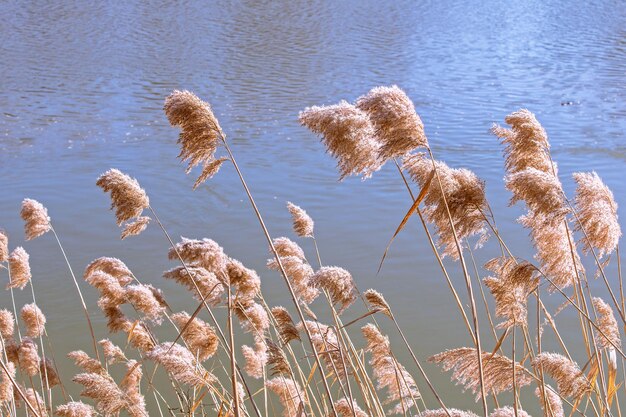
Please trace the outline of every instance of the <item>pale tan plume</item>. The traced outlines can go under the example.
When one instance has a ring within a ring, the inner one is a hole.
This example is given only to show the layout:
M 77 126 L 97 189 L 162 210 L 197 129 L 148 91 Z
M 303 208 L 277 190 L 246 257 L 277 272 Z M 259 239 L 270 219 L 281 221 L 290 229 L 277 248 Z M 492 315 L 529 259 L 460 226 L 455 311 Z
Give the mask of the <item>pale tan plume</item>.
M 367 289 L 363 294 L 370 306 L 374 309 L 382 312 L 391 318 L 391 310 L 389 305 L 381 293 L 373 289 Z
M 615 347 L 621 350 L 621 339 L 618 324 L 611 307 L 599 297 L 593 297 L 592 300 L 593 305 L 598 315 L 597 325 L 604 335 L 596 333 L 596 339 L 600 348 L 607 349 L 615 349 Z
M 290 378 L 279 376 L 266 381 L 265 386 L 278 395 L 280 401 L 283 408 L 283 417 L 297 417 L 302 414 L 305 406 L 308 402 L 305 391 L 302 390 L 297 382 Z
M 0 309 L 0 335 L 2 339 L 7 340 L 12 338 L 15 330 L 15 320 L 12 312 L 6 309 Z
M 239 261 L 231 258 L 229 258 L 226 265 L 226 271 L 230 284 L 234 286 L 236 291 L 235 296 L 235 303 L 247 304 L 260 294 L 261 288 L 261 280 L 257 273 L 253 270 L 246 267 Z
M 345 398 L 341 398 L 334 403 L 335 409 L 340 417 L 370 417 L 370 415 L 360 408 L 356 401 L 352 399 L 352 404 L 350 404 L 349 400 Z M 329 414 L 329 417 L 332 417 L 332 414 Z
M 513 369 L 515 369 L 515 385 L 519 388 L 530 384 L 532 380 L 523 366 L 515 361 L 515 368 L 512 359 L 502 355 L 483 352 L 482 354 L 484 391 L 498 393 L 509 391 L 513 389 Z M 444 371 L 452 371 L 452 378 L 476 395 L 476 400 L 480 399 L 481 394 L 478 359 L 476 348 L 463 347 L 442 352 L 428 359 L 432 362 L 441 364 Z
M 21 342 L 19 346 L 18 352 L 19 368 L 29 376 L 33 376 L 38 374 L 40 369 L 40 357 L 38 351 L 38 347 L 36 343 L 30 338 L 24 337 Z
M 48 417 L 48 410 L 44 401 L 40 394 L 32 388 L 29 388 L 22 392 L 24 392 L 26 399 L 29 403 L 37 412 L 40 417 Z M 27 417 L 34 416 L 27 407 L 26 412 Z
M 143 374 L 141 364 L 134 360 L 129 360 L 126 364 L 127 372 L 120 384 L 120 387 L 124 394 L 125 407 L 130 417 L 149 417 L 146 407 L 145 399 L 140 390 L 140 383 Z
M 532 417 L 528 413 L 523 410 L 518 408 L 517 410 L 510 406 L 506 406 L 493 410 L 489 415 L 489 417 Z
M 121 348 L 112 343 L 109 339 L 103 339 L 98 342 L 102 348 L 105 356 L 109 365 L 121 362 L 125 362 L 128 360 L 123 352 Z
M 138 235 L 144 231 L 147 227 L 151 219 L 150 217 L 146 216 L 140 216 L 133 221 L 126 224 L 123 230 L 121 235 L 121 239 L 124 239 L 130 236 L 134 236 Z
M 314 272 L 312 267 L 304 260 L 297 256 L 280 256 L 280 260 L 297 297 L 307 304 L 311 303 L 318 297 L 320 292 L 319 289 L 310 285 Z M 267 268 L 278 271 L 279 267 L 278 263 L 275 258 L 272 258 L 267 260 Z
M 290 315 L 286 309 L 281 306 L 275 306 L 277 307 L 272 307 L 271 312 L 276 322 L 276 326 L 281 338 L 282 342 L 286 344 L 293 340 L 300 340 L 300 336 L 298 331 Z
M 182 311 L 171 316 L 172 320 L 177 324 L 181 332 L 183 339 L 194 356 L 200 361 L 206 360 L 215 354 L 219 345 L 219 340 L 214 328 L 202 320 L 196 317 L 192 318 L 188 313 Z
M 55 414 L 60 417 L 94 417 L 96 412 L 94 408 L 91 406 L 82 402 L 72 401 L 65 404 L 58 406 L 55 411 Z
M 0 263 L 5 262 L 8 260 L 9 255 L 8 240 L 8 236 L 5 231 L 1 230 L 0 231 Z
M 576 399 L 591 391 L 592 387 L 590 382 L 585 376 L 576 363 L 562 355 L 556 353 L 542 352 L 536 356 L 533 362 L 533 366 L 539 367 L 543 372 L 551 377 L 557 382 L 558 390 L 561 396 L 566 397 L 572 397 Z
M 221 246 L 214 241 L 210 239 L 205 238 L 201 240 L 193 239 L 189 239 L 182 237 L 180 242 L 175 245 L 175 248 L 169 249 L 168 256 L 170 260 L 178 260 L 179 254 L 187 266 L 202 267 L 215 274 L 220 278 L 220 274 L 224 274 L 228 259 Z
M 428 147 L 428 141 L 424 132 L 424 127 L 422 121 L 416 112 L 413 103 L 403 90 L 395 85 L 389 87 L 385 86 L 375 87 L 367 94 L 358 98 L 355 106 L 367 113 L 374 127 L 376 136 L 381 144 L 379 152 L 379 156 L 383 161 L 391 158 L 400 157 L 419 147 Z
M 207 371 L 200 370 L 193 354 L 185 347 L 175 343 L 167 342 L 158 345 L 146 353 L 146 357 L 153 360 L 165 368 L 172 378 L 178 382 L 192 386 L 197 386 L 208 385 L 214 381 L 214 376 Z
M 91 373 L 81 373 L 74 376 L 73 381 L 83 386 L 82 396 L 96 400 L 96 409 L 100 412 L 106 415 L 114 415 L 118 413 L 125 407 L 126 403 L 123 392 L 115 382 L 111 376 L 107 374 Z
M 274 247 L 281 258 L 283 257 L 294 256 L 306 262 L 306 258 L 303 249 L 296 243 L 286 237 L 279 237 L 272 240 Z
M 379 156 L 380 145 L 376 139 L 374 128 L 367 113 L 344 100 L 337 104 L 328 106 L 317 106 L 309 107 L 299 113 L 299 122 L 313 132 L 320 135 L 327 150 L 337 161 L 337 167 L 340 173 L 340 180 L 351 175 L 362 175 L 364 179 L 369 177 L 382 166 Z
M 582 239 L 583 253 L 589 253 L 592 247 L 596 248 L 600 257 L 611 254 L 616 248 L 622 234 L 618 219 L 617 211 L 618 207 L 612 192 L 603 182 L 596 172 L 589 173 L 574 173 L 573 177 L 577 184 L 575 200 L 579 223 L 575 222 L 575 230 L 584 230 L 586 234 Z
M 42 358 L 40 361 L 40 373 L 44 378 L 47 382 L 47 383 L 50 388 L 62 384 L 56 368 L 51 360 L 47 358 Z
M 155 295 L 151 288 L 143 284 L 127 285 L 124 289 L 125 300 L 134 307 L 135 310 L 143 314 L 143 317 L 156 324 L 160 324 L 166 309 Z
M 137 180 L 127 175 L 116 169 L 110 169 L 101 175 L 98 179 L 96 183 L 105 192 L 109 192 L 112 201 L 111 206 L 115 211 L 118 226 L 121 226 L 123 223 L 140 217 L 144 209 L 149 208 L 149 199 L 144 189 L 142 189 Z
M 478 237 L 478 247 L 487 241 L 489 235 L 484 213 L 488 212 L 488 206 L 485 194 L 485 183 L 472 172 L 466 169 L 453 169 L 440 160 L 435 162 L 437 177 L 432 177 L 433 167 L 432 161 L 423 153 L 406 155 L 403 161 L 403 169 L 407 171 L 412 179 L 422 188 L 433 178 L 424 198 L 424 214 L 427 220 L 435 225 L 440 245 L 443 249 L 442 256 L 450 256 L 455 259 L 459 258 L 458 250 L 456 244 L 457 238 L 461 244 L 469 238 L 474 236 Z M 454 225 L 454 233 L 450 226 L 450 217 Z
M 26 328 L 26 334 L 32 338 L 36 338 L 42 335 L 45 331 L 46 317 L 37 305 L 33 303 L 27 304 L 22 307 L 20 314 Z
M 68 353 L 67 356 L 74 361 L 75 365 L 82 369 L 84 371 L 90 373 L 103 374 L 107 374 L 105 369 L 98 360 L 91 358 L 88 354 L 81 350 L 77 350 Z
M 11 362 L 7 362 L 6 367 L 8 371 L 8 375 L 4 370 L 0 368 L 0 408 L 4 404 L 9 402 L 13 399 L 14 391 L 14 386 L 12 382 L 11 383 L 11 378 L 15 380 L 16 372 L 15 365 Z
M 301 237 L 313 237 L 314 231 L 314 223 L 313 219 L 309 216 L 305 210 L 298 206 L 290 202 L 287 202 L 287 207 L 292 217 L 293 225 L 293 229 L 296 234 Z
M 128 285 L 134 280 L 134 276 L 128 267 L 120 259 L 109 257 L 100 257 L 90 263 L 87 267 L 84 273 L 84 278 L 87 280 L 90 275 L 97 271 L 101 271 L 114 277 L 118 282 L 122 286 Z
M 198 97 L 190 91 L 183 91 L 175 90 L 165 99 L 164 110 L 170 124 L 181 128 L 178 143 L 182 148 L 178 156 L 184 163 L 188 161 L 187 174 L 197 165 L 203 164 L 203 171 L 194 185 L 194 189 L 201 183 L 215 174 L 221 164 L 220 159 L 215 159 L 215 153 L 221 141 L 225 136 L 209 104 Z
M 26 240 L 30 240 L 38 237 L 46 233 L 51 230 L 50 218 L 48 215 L 47 209 L 39 202 L 35 200 L 26 198 L 22 201 L 20 216 L 25 222 L 25 228 Z
M 321 268 L 311 277 L 309 285 L 315 288 L 324 290 L 329 294 L 332 304 L 339 304 L 338 314 L 340 314 L 357 300 L 356 288 L 352 276 L 348 271 L 342 268 L 334 266 L 326 266 Z
M 474 417 L 478 417 L 476 414 L 470 411 L 465 411 L 452 408 L 447 408 L 447 411 L 441 407 L 440 409 L 426 410 L 417 415 L 417 417 Z
M 173 280 L 188 289 L 198 301 L 203 299 L 210 305 L 215 306 L 222 303 L 226 289 L 223 283 L 219 280 L 215 274 L 202 267 L 186 267 L 180 266 L 164 272 L 164 278 Z
M 391 409 L 392 414 L 403 414 L 411 408 L 416 406 L 415 401 L 421 397 L 419 390 L 415 381 L 405 367 L 398 362 L 392 352 L 390 343 L 388 337 L 384 335 L 372 324 L 367 324 L 361 328 L 364 337 L 367 343 L 367 351 L 371 354 L 371 358 L 369 362 L 372 367 L 378 388 L 387 390 L 387 402 L 400 402 Z
M 564 417 L 565 415 L 561 398 L 559 396 L 550 385 L 544 384 L 545 392 L 545 399 L 544 396 L 544 392 L 539 386 L 535 390 L 535 394 L 540 401 L 540 405 L 546 417 Z
M 9 257 L 10 282 L 7 286 L 7 289 L 12 288 L 23 289 L 28 283 L 32 277 L 29 262 L 29 255 L 22 247 L 18 247 L 12 251 Z

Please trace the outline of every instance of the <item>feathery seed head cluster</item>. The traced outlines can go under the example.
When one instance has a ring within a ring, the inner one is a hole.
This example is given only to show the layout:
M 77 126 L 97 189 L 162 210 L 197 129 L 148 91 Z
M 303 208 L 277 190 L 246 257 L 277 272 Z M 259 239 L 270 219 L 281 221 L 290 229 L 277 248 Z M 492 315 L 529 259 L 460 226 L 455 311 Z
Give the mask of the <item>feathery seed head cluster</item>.
M 572 397 L 577 399 L 592 389 L 591 383 L 585 376 L 576 363 L 570 360 L 564 356 L 556 353 L 542 352 L 536 356 L 532 363 L 535 366 L 540 368 L 545 373 L 551 377 L 556 381 L 560 395 L 564 397 Z
M 9 264 L 10 282 L 7 286 L 7 289 L 14 288 L 23 289 L 28 283 L 32 277 L 29 262 L 29 254 L 21 247 L 16 247 L 11 253 L 8 260 Z
M 184 340 L 194 356 L 201 362 L 206 360 L 215 354 L 219 344 L 219 340 L 215 332 L 214 328 L 202 320 L 196 317 L 192 319 L 190 315 L 183 311 L 172 315 L 172 319 L 178 326 Z
M 293 224 L 293 229 L 296 234 L 301 237 L 313 237 L 314 231 L 314 223 L 313 219 L 309 216 L 305 210 L 298 206 L 290 202 L 287 202 L 287 207 L 289 211 L 292 216 Z
M 48 215 L 47 210 L 42 204 L 35 200 L 27 198 L 23 200 L 20 214 L 25 223 L 25 229 L 26 239 L 30 240 L 40 236 L 51 230 L 50 218 Z
M 46 318 L 45 316 L 36 304 L 32 303 L 33 304 L 27 304 L 22 307 L 20 315 L 25 324 L 26 328 L 26 332 L 28 336 L 32 338 L 36 338 L 42 335 L 45 330 Z
M 283 412 L 283 417 L 292 417 L 300 415 L 308 402 L 305 391 L 302 390 L 297 382 L 290 378 L 279 376 L 265 382 L 265 386 L 278 395 L 280 402 L 284 409 Z
M 9 255 L 8 240 L 8 236 L 5 231 L 1 230 L 0 231 L 0 263 L 8 261 Z
M 339 267 L 331 266 L 320 268 L 312 277 L 309 284 L 313 287 L 327 291 L 333 304 L 340 304 L 339 315 L 347 308 L 355 302 L 357 298 L 355 285 L 351 275 L 348 271 Z
M 596 337 L 599 347 L 606 349 L 615 349 L 615 347 L 621 349 L 621 339 L 618 324 L 611 307 L 599 297 L 593 297 L 592 300 L 593 305 L 598 314 L 598 327 L 604 335 L 596 333 Z

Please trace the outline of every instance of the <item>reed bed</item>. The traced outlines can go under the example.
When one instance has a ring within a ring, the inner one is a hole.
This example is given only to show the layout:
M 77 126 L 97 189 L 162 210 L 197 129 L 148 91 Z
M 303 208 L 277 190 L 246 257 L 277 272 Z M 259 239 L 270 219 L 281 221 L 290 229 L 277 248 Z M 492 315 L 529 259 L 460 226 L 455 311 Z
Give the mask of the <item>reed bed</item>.
M 511 192 L 511 204 L 524 204 L 527 212 L 517 221 L 527 228 L 536 256 L 526 260 L 512 253 L 497 228 L 496 220 L 485 194 L 485 183 L 468 169 L 451 167 L 433 155 L 422 121 L 409 97 L 397 86 L 376 87 L 352 103 L 308 107 L 299 114 L 300 124 L 319 136 L 329 154 L 335 157 L 340 180 L 350 176 L 370 177 L 390 162 L 408 193 L 406 214 L 391 237 L 400 234 L 410 217 L 419 217 L 435 262 L 466 330 L 467 346 L 454 346 L 430 357 L 421 353 L 419 344 L 411 346 L 392 307 L 376 289 L 363 289 L 346 268 L 324 264 L 317 247 L 314 220 L 304 209 L 289 201 L 285 209 L 292 216 L 294 237 L 273 236 L 266 225 L 225 134 L 209 104 L 190 91 L 174 91 L 165 99 L 164 112 L 171 125 L 179 129 L 180 159 L 188 164 L 187 173 L 201 166 L 194 189 L 217 175 L 220 169 L 235 169 L 269 249 L 268 269 L 280 272 L 292 300 L 285 306 L 270 306 L 264 297 L 261 275 L 228 255 L 218 242 L 201 236 L 173 241 L 139 181 L 114 167 L 97 178 L 96 185 L 109 195 L 122 240 L 140 234 L 148 227 L 158 227 L 163 233 L 164 254 L 173 264 L 162 276 L 189 293 L 188 311 L 173 311 L 156 282 L 142 283 L 121 259 L 103 256 L 85 266 L 82 278 L 98 296 L 97 310 L 106 320 L 107 333 L 94 329 L 82 291 L 44 204 L 25 198 L 21 210 L 27 241 L 53 234 L 73 280 L 92 340 L 93 351 L 64 352 L 76 365 L 61 376 L 46 327 L 50 325 L 38 305 L 28 252 L 0 232 L 0 258 L 13 308 L 0 310 L 0 414 L 9 415 L 78 417 L 128 415 L 134 417 L 157 415 L 328 417 L 380 417 L 388 415 L 431 417 L 525 417 L 528 409 L 541 410 L 544 416 L 621 416 L 620 395 L 624 393 L 624 355 L 620 333 L 626 324 L 626 313 L 618 244 L 621 234 L 614 195 L 595 172 L 574 174 L 575 195 L 569 198 L 564 191 L 545 130 L 530 111 L 522 109 L 505 116 L 506 127 L 495 124 L 491 130 L 503 145 L 506 188 Z M 572 357 L 559 329 L 563 309 L 570 309 L 579 331 L 577 357 Z M 445 398 L 450 389 L 464 389 L 477 400 L 474 410 L 459 410 Z M 440 366 L 460 388 L 435 385 L 425 370 L 425 360 Z M 481 260 L 481 247 L 490 241 L 500 249 L 500 257 Z M 604 299 L 591 293 L 590 280 L 601 280 L 609 296 Z M 33 302 L 18 307 L 13 292 L 28 289 Z M 312 239 L 316 252 L 306 254 L 296 239 Z M 343 316 L 350 308 L 365 312 L 347 323 Z M 72 384 L 83 387 L 78 399 L 68 394 Z M 607 276 L 608 263 L 618 263 L 617 276 Z M 410 361 L 399 362 L 408 350 Z

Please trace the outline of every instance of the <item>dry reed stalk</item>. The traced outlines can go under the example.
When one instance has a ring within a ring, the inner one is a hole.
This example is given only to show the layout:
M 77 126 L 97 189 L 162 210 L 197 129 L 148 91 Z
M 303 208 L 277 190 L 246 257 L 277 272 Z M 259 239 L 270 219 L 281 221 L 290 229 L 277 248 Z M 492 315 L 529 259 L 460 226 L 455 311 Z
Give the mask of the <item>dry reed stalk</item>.
M 523 366 L 502 355 L 482 352 L 482 363 L 484 374 L 484 387 L 486 392 L 501 393 L 530 384 L 531 379 Z M 433 356 L 429 360 L 442 365 L 444 371 L 452 370 L 452 378 L 476 395 L 476 402 L 480 397 L 479 364 L 476 355 L 476 348 L 458 348 L 443 352 Z M 512 371 L 515 366 L 515 385 Z
M 23 200 L 20 214 L 25 223 L 25 228 L 26 240 L 30 240 L 38 237 L 46 233 L 51 230 L 50 218 L 48 215 L 47 210 L 42 204 L 35 200 L 27 198 Z

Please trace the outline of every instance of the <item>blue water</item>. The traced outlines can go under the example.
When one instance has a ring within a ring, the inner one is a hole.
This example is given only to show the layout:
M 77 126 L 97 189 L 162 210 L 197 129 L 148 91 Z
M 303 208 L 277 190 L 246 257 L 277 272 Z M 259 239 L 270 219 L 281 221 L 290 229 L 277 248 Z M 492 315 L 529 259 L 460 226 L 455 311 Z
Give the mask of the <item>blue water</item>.
M 0 226 L 10 232 L 11 248 L 24 243 L 18 205 L 25 196 L 45 203 L 76 271 L 81 272 L 90 260 L 104 255 L 121 257 L 141 279 L 164 288 L 174 307 L 190 309 L 189 296 L 161 278 L 162 271 L 173 266 L 166 258 L 167 244 L 154 224 L 140 237 L 120 241 L 107 196 L 94 185 L 99 174 L 114 166 L 138 178 L 172 236 L 209 237 L 221 243 L 229 254 L 261 272 L 265 292 L 272 303 L 288 305 L 289 300 L 277 274 L 266 270 L 267 246 L 233 170 L 228 168 L 195 192 L 190 191 L 196 176 L 184 176 L 184 166 L 177 161 L 177 131 L 169 127 L 162 111 L 163 100 L 173 88 L 192 90 L 212 104 L 273 235 L 291 235 L 286 200 L 302 205 L 314 218 L 323 261 L 350 269 L 362 289 L 374 286 L 385 294 L 421 357 L 470 343 L 417 221 L 412 222 L 395 242 L 379 277 L 375 273 L 387 241 L 411 203 L 395 170 L 389 165 L 366 182 L 351 178 L 339 184 L 335 164 L 314 135 L 297 124 L 297 113 L 306 106 L 354 99 L 376 85 L 397 84 L 410 95 L 422 119 L 435 155 L 453 166 L 473 169 L 485 182 L 503 236 L 516 254 L 530 258 L 534 253 L 524 230 L 514 223 L 522 208 L 507 208 L 509 195 L 503 188 L 502 148 L 488 130 L 493 122 L 502 123 L 505 115 L 524 106 L 534 112 L 548 133 L 566 190 L 572 192 L 571 172 L 595 169 L 614 192 L 619 205 L 626 206 L 626 146 L 624 138 L 626 123 L 626 3 L 618 1 L 590 2 L 534 1 L 523 2 L 381 1 L 293 2 L 250 1 L 216 2 L 1 2 L 0 7 L 0 169 Z M 87 351 L 90 341 L 63 261 L 50 235 L 24 244 L 31 255 L 35 284 L 59 355 L 79 345 Z M 434 379 L 455 406 L 471 406 L 473 402 L 433 367 Z M 494 241 L 477 255 L 479 264 L 497 254 Z M 565 337 L 578 338 L 575 321 L 562 320 Z M 96 317 L 95 291 L 85 288 Z M 314 260 L 311 241 L 302 244 Z M 7 292 L 0 296 L 2 306 L 9 304 Z M 18 301 L 28 302 L 28 294 L 19 294 Z M 556 297 L 548 302 L 555 307 L 562 301 Z

